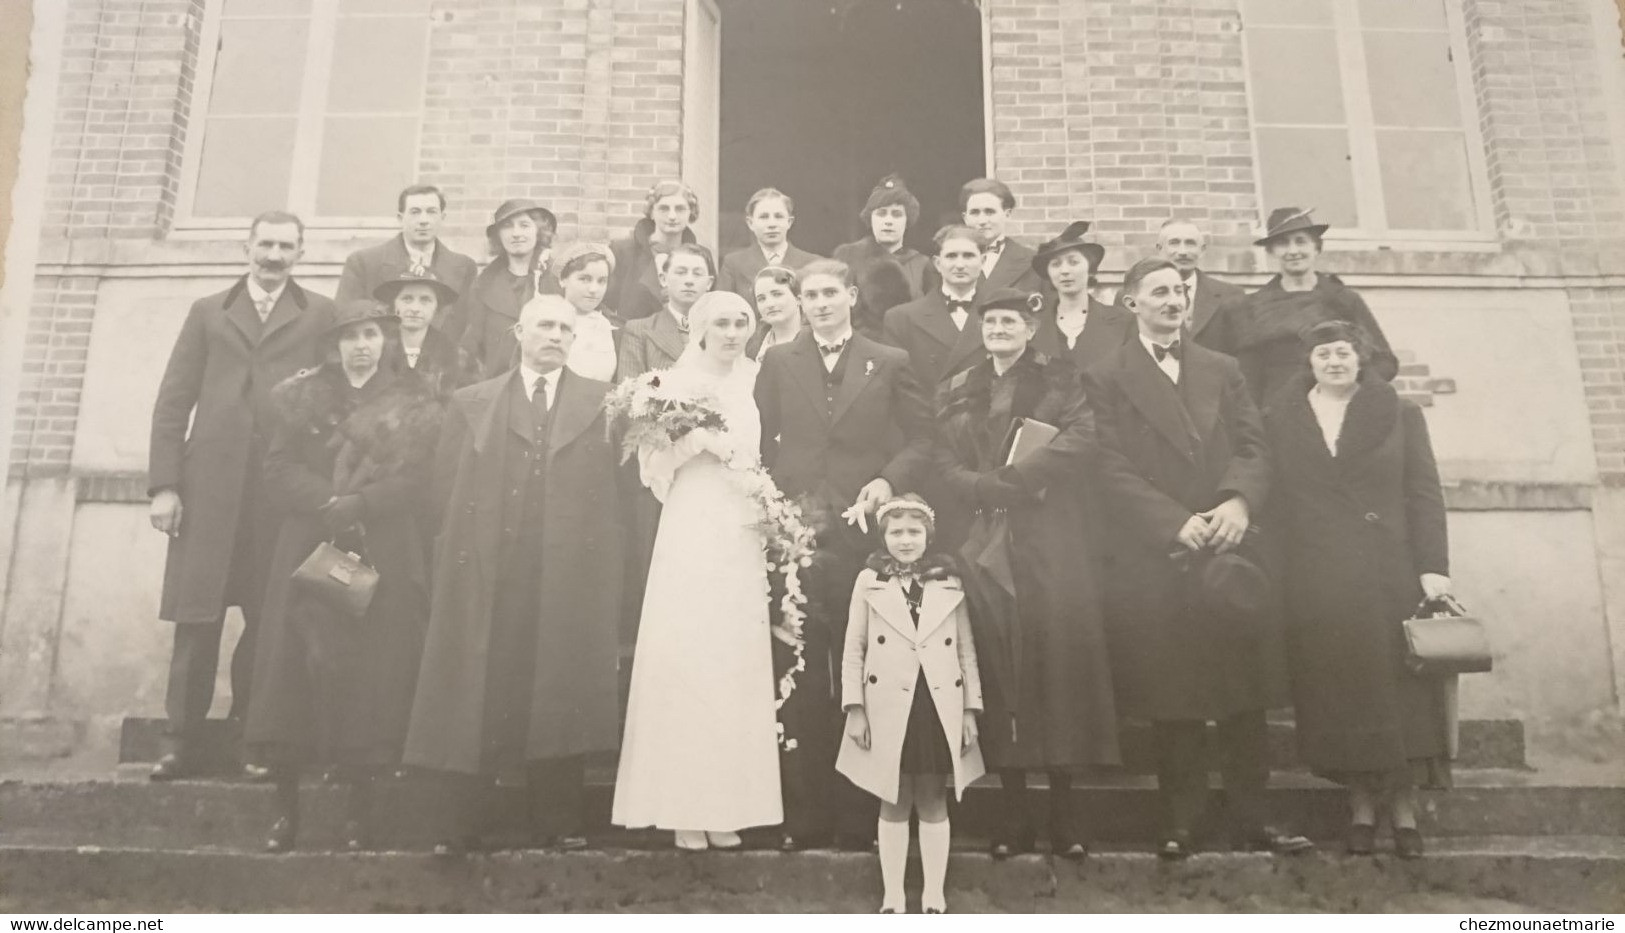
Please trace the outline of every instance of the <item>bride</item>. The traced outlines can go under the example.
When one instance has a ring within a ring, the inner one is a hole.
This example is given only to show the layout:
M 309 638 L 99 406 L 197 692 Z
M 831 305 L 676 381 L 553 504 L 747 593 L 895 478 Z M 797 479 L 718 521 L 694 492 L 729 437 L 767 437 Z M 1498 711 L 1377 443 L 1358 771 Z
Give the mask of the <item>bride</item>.
M 752 396 L 756 365 L 742 356 L 756 325 L 746 300 L 728 291 L 703 295 L 690 310 L 688 347 L 662 379 L 664 388 L 708 398 L 725 417 L 725 430 L 697 429 L 659 450 L 645 445 L 638 450 L 641 478 L 663 505 L 649 571 L 635 651 L 626 721 L 611 818 L 617 826 L 674 829 L 677 847 L 692 850 L 739 847 L 738 829 L 783 822 L 768 611 L 769 587 L 756 508 L 726 464 L 759 460 L 760 419 Z

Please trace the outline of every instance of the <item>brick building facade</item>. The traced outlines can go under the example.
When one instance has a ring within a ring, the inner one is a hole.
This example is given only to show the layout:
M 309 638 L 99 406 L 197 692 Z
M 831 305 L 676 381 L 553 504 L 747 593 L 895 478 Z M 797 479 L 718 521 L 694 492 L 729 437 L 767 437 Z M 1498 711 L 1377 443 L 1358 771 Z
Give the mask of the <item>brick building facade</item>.
M 390 234 L 394 189 L 412 178 L 439 184 L 450 196 L 448 240 L 483 259 L 482 226 L 499 200 L 525 194 L 555 209 L 565 238 L 619 236 L 640 213 L 644 189 L 658 177 L 685 177 L 702 192 L 702 241 L 739 245 L 744 192 L 772 182 L 798 198 L 798 230 L 816 251 L 857 236 L 856 208 L 880 172 L 900 167 L 940 218 L 958 182 L 984 172 L 1008 181 L 1019 199 L 1013 233 L 1032 242 L 1086 217 L 1107 247 L 1106 281 L 1146 250 L 1168 215 L 1191 218 L 1214 238 L 1205 265 L 1243 284 L 1260 285 L 1269 270 L 1251 241 L 1269 207 L 1297 201 L 1337 224 L 1324 266 L 1362 290 L 1406 361 L 1404 390 L 1425 403 L 1448 487 L 1458 590 L 1490 620 L 1500 657 L 1496 674 L 1463 684 L 1464 716 L 1523 718 L 1538 749 L 1601 713 L 1616 715 L 1625 694 L 1625 64 L 1613 0 L 541 0 L 41 0 L 36 6 L 29 108 L 0 331 L 0 429 L 10 441 L 0 560 L 0 745 L 21 736 L 34 756 L 105 755 L 119 718 L 160 712 L 169 629 L 154 620 L 164 541 L 148 528 L 144 497 L 147 424 L 158 375 L 189 302 L 240 275 L 247 207 L 292 206 L 312 223 L 300 278 L 329 292 L 349 251 Z

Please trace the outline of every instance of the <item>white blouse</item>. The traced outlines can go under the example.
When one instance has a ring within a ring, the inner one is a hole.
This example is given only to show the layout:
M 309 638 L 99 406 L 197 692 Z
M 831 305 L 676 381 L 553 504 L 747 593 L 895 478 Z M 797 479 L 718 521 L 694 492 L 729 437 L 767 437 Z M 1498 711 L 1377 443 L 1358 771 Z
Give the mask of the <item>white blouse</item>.
M 576 325 L 576 335 L 567 360 L 567 367 L 579 375 L 592 379 L 608 382 L 613 381 L 617 365 L 617 356 L 614 338 L 614 327 L 600 311 L 578 314 Z
M 1308 400 L 1312 411 L 1322 432 L 1325 444 L 1330 452 L 1335 456 L 1341 431 L 1352 395 L 1340 398 L 1322 392 L 1317 384 L 1308 394 Z

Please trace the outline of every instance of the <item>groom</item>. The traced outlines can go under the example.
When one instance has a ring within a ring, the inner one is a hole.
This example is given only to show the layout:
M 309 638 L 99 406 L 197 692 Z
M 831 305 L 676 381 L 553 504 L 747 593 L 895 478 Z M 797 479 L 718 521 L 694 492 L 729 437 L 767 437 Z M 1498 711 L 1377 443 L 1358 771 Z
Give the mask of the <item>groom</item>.
M 831 838 L 839 848 L 867 849 L 874 832 L 876 802 L 833 770 L 842 715 L 835 699 L 852 588 L 867 555 L 878 545 L 872 533 L 874 509 L 895 495 L 913 487 L 928 460 L 931 417 L 928 404 L 911 372 L 907 354 L 854 333 L 850 317 L 858 295 L 848 265 L 837 260 L 817 260 L 800 270 L 801 307 L 811 327 L 790 343 L 770 349 L 763 358 L 754 391 L 762 422 L 762 461 L 784 494 L 810 504 L 809 514 L 819 528 L 818 555 L 807 582 L 808 618 L 804 631 L 806 667 L 782 713 L 786 731 L 799 745 L 784 761 L 786 822 L 783 848 L 791 850 L 820 845 Z

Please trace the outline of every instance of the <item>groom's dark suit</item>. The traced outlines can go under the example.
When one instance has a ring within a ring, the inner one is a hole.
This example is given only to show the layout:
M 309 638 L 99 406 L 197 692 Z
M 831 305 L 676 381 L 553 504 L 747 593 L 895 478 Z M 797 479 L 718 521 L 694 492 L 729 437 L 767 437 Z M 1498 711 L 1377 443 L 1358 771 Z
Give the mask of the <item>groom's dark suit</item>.
M 841 717 L 832 684 L 837 683 L 851 591 L 865 558 L 879 540 L 872 527 L 867 535 L 839 518 L 869 481 L 883 476 L 898 494 L 912 488 L 929 461 L 930 408 L 914 377 L 906 353 L 854 333 L 830 370 L 810 330 L 804 330 L 794 341 L 765 353 L 754 391 L 762 422 L 762 460 L 783 493 L 802 501 L 820 530 L 817 560 L 806 584 L 809 600 L 804 670 L 782 716 L 798 747 L 785 761 L 786 832 L 802 839 L 818 839 L 833 829 L 830 808 L 836 807 L 842 833 L 872 836 L 874 802 L 833 770 Z

